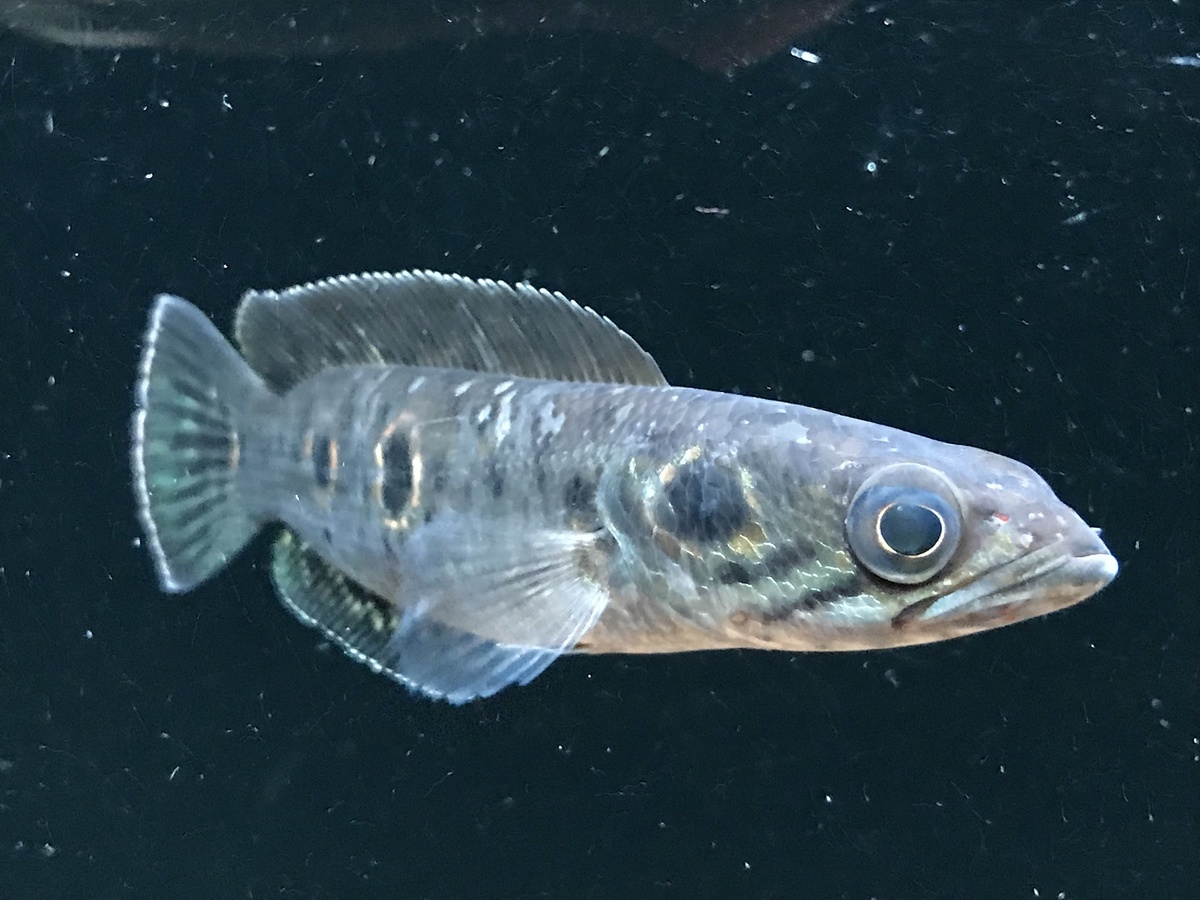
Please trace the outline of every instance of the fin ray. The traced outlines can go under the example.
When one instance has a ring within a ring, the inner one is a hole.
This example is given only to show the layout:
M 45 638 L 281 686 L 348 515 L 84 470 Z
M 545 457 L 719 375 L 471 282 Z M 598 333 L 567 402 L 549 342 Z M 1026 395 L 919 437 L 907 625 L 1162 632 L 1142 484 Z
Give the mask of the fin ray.
M 352 658 L 422 694 L 457 704 L 493 695 L 510 684 L 528 684 L 561 654 L 554 649 L 505 645 L 446 624 L 410 608 L 402 612 L 396 604 L 368 590 L 332 566 L 290 530 L 284 530 L 274 545 L 271 568 L 276 587 L 289 610 L 304 623 L 318 629 Z
M 569 651 L 594 624 L 607 603 L 607 595 L 583 573 L 583 565 L 598 536 L 591 532 L 522 528 L 519 523 L 484 521 L 462 513 L 446 512 L 411 531 L 395 550 L 403 575 L 404 605 L 444 624 L 486 636 L 506 645 L 543 648 L 558 653 Z
M 160 294 L 153 307 L 140 366 L 132 428 L 131 460 L 139 515 L 162 588 L 174 592 L 186 591 L 222 568 L 258 530 L 258 524 L 244 513 L 234 483 L 238 446 L 238 409 L 249 397 L 266 395 L 266 389 L 259 378 L 200 310 L 181 298 Z
M 553 291 L 422 270 L 336 277 L 283 290 L 246 292 L 239 307 L 235 331 L 239 346 L 252 367 L 279 393 L 320 370 L 348 364 L 423 366 L 472 370 L 543 379 L 657 385 L 666 383 L 655 361 L 629 336 L 609 320 Z

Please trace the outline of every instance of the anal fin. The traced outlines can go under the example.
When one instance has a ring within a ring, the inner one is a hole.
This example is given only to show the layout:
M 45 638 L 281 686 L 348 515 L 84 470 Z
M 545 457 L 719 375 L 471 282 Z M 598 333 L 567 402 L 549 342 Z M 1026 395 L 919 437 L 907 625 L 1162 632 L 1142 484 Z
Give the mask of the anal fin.
M 401 613 L 392 603 L 365 588 L 328 563 L 292 531 L 285 529 L 274 543 L 272 554 L 272 575 L 278 592 L 286 607 L 302 622 L 321 631 L 352 658 L 378 671 L 386 670 L 381 658 L 400 624 Z M 405 680 L 396 673 L 388 673 L 400 680 Z
M 291 531 L 285 530 L 273 546 L 272 571 L 275 584 L 286 606 L 304 623 L 316 628 L 352 658 L 422 694 L 457 704 L 492 695 L 511 684 L 526 684 L 547 668 L 567 647 L 518 646 L 499 643 L 425 615 L 421 604 L 403 610 L 392 601 L 373 593 L 328 563 Z

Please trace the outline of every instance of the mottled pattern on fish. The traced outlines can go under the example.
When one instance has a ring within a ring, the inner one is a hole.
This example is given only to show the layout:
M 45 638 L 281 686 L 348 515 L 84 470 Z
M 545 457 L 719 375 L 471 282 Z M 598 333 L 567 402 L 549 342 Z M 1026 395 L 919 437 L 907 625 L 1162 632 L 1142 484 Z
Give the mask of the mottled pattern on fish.
M 552 293 L 426 272 L 338 279 L 243 299 L 237 330 L 245 362 L 196 309 L 175 297 L 159 298 L 148 335 L 134 426 L 134 467 L 143 520 L 162 583 L 183 591 L 211 575 L 265 523 L 284 523 L 271 570 L 287 606 L 354 656 L 423 693 L 460 702 L 529 680 L 566 652 L 665 652 L 726 647 L 820 650 L 865 649 L 940 640 L 1048 612 L 1084 598 L 1112 579 L 1117 566 L 1099 539 L 1029 468 L 1003 457 L 792 404 L 669 386 L 649 357 L 610 322 Z

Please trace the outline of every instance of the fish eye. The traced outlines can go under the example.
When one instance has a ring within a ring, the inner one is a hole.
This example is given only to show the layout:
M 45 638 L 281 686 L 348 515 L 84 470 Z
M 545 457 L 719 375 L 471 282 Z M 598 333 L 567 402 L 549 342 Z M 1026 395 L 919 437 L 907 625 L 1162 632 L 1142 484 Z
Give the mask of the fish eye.
M 961 514 L 954 489 L 948 480 L 934 469 L 916 464 L 897 464 L 877 471 L 861 485 L 850 504 L 845 521 L 846 536 L 851 550 L 860 563 L 880 578 L 898 584 L 916 584 L 932 578 L 944 568 L 956 550 L 961 536 Z

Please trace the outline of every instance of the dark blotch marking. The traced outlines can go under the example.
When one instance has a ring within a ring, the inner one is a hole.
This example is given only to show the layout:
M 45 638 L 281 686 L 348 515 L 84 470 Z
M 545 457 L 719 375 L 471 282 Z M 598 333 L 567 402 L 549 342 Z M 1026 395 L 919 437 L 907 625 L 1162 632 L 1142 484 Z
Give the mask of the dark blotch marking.
M 777 550 L 767 556 L 762 563 L 763 574 L 768 577 L 776 578 L 790 574 L 794 570 L 804 567 L 816 557 L 817 551 L 810 541 L 798 541 L 781 545 Z
M 503 495 L 505 479 L 503 470 L 496 458 L 493 456 L 488 461 L 484 477 L 485 484 L 490 490 L 493 499 L 498 499 Z
M 784 544 L 769 554 L 760 562 L 748 566 L 735 561 L 727 562 L 715 575 L 721 584 L 748 584 L 761 578 L 778 579 L 789 575 L 812 561 L 816 555 L 816 550 L 809 541 Z
M 749 521 L 751 512 L 745 497 L 738 474 L 721 464 L 703 458 L 681 465 L 671 481 L 665 486 L 657 517 L 661 526 L 681 539 L 711 542 L 727 540 L 738 532 Z
M 322 531 L 322 535 L 324 540 L 326 544 L 333 544 L 333 536 L 332 531 L 329 527 L 325 527 Z
M 717 571 L 716 576 L 721 584 L 749 584 L 761 578 L 779 579 L 787 576 L 811 562 L 816 557 L 816 550 L 810 541 L 798 541 L 783 545 L 769 554 L 759 562 L 748 566 L 735 561 L 728 562 Z
M 738 584 L 748 584 L 755 580 L 755 576 L 742 564 L 735 562 L 727 562 L 717 573 L 717 579 L 720 583 L 725 585 Z
M 596 492 L 596 484 L 575 473 L 564 488 L 563 499 L 564 505 L 569 512 L 576 514 L 585 514 L 589 515 L 593 512 Z
M 382 450 L 382 470 L 381 500 L 386 511 L 393 517 L 400 516 L 411 499 L 413 486 L 412 475 L 412 460 L 407 435 L 394 434 L 386 440 Z
M 855 578 L 845 584 L 837 587 L 810 592 L 785 603 L 777 609 L 770 612 L 763 616 L 763 620 L 767 622 L 784 621 L 797 611 L 812 612 L 823 606 L 851 596 L 863 593 L 866 584 L 862 578 Z
M 562 499 L 567 519 L 575 526 L 594 530 L 602 527 L 596 504 L 597 485 L 602 471 L 597 466 L 592 479 L 585 474 L 574 474 L 563 488 Z
M 324 489 L 328 487 L 331 481 L 331 469 L 332 461 L 331 442 L 327 436 L 314 436 L 312 448 L 312 458 L 314 478 L 318 487 Z
M 432 489 L 435 494 L 443 492 L 448 485 L 449 477 L 448 468 L 444 459 L 439 459 L 433 464 L 432 471 Z

